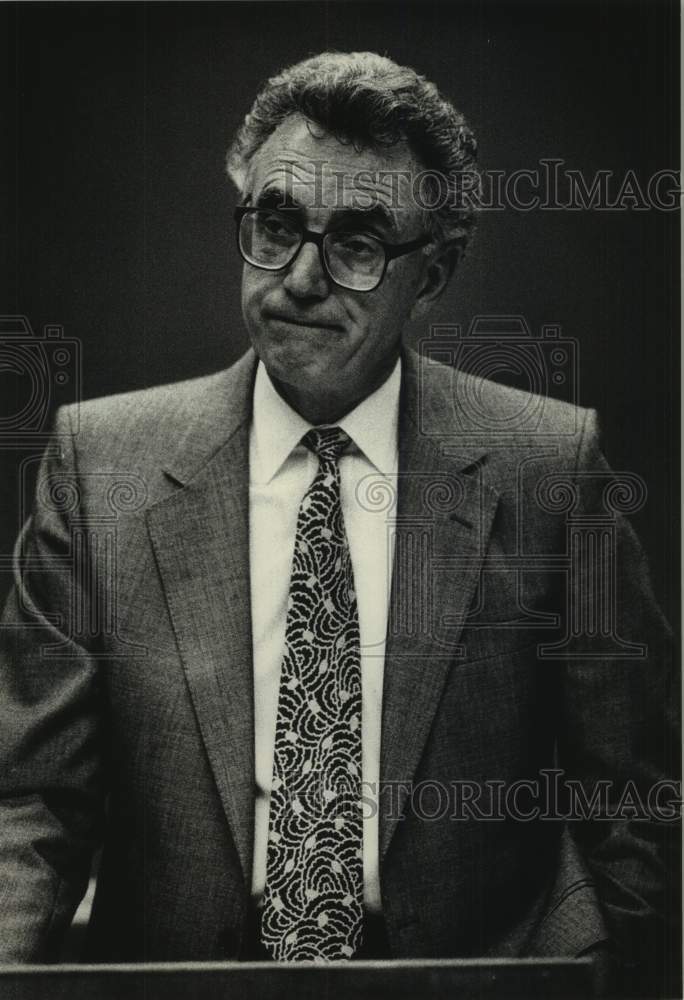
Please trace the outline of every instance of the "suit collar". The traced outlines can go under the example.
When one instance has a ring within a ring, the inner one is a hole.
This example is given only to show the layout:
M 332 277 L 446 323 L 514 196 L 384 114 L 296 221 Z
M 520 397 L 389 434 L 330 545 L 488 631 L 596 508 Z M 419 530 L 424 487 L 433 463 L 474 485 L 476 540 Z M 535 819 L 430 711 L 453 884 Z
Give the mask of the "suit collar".
M 412 350 L 406 348 L 402 354 L 400 409 L 400 439 L 419 436 L 421 448 L 426 448 L 439 462 L 439 454 L 450 459 L 455 470 L 462 470 L 475 464 L 486 451 L 481 441 L 454 432 L 454 392 L 455 379 L 450 368 L 420 356 Z M 185 485 L 221 448 L 239 428 L 250 421 L 253 391 L 258 360 L 251 347 L 232 367 L 224 371 L 204 394 L 199 407 L 187 417 L 188 434 L 175 454 L 164 464 L 164 472 L 179 485 Z M 368 454 L 369 460 L 374 461 L 373 455 Z
M 251 413 L 252 395 L 257 359 L 251 347 L 232 367 L 224 371 L 208 386 L 203 387 L 203 393 L 198 406 L 187 414 L 186 432 L 181 445 L 173 456 L 165 461 L 163 472 L 178 485 L 184 486 L 197 475 L 204 466 L 220 453 L 223 447 L 240 428 L 248 425 Z
M 252 482 L 267 483 L 272 479 L 312 425 L 293 409 L 276 391 L 261 361 L 257 366 L 254 387 L 250 456 L 250 477 Z M 393 370 L 383 384 L 336 423 L 349 435 L 355 448 L 360 449 L 381 475 L 396 471 L 398 418 L 401 377 L 401 364 L 398 358 Z
M 486 435 L 473 433 L 472 427 L 460 419 L 461 407 L 457 405 L 456 392 L 477 393 L 477 381 L 459 370 L 433 360 L 430 356 L 423 356 L 407 348 L 403 354 L 404 360 L 402 384 L 400 438 L 405 444 L 405 457 L 408 461 L 410 448 L 417 444 L 418 452 L 414 457 L 418 458 L 424 449 L 426 456 L 426 464 L 440 466 L 447 464 L 452 472 L 465 471 L 476 465 L 487 451 Z

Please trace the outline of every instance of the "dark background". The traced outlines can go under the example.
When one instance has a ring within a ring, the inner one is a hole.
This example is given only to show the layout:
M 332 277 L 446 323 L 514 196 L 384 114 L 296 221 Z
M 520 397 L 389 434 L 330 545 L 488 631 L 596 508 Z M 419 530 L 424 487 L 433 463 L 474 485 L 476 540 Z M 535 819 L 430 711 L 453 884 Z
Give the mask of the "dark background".
M 2 219 L 0 314 L 26 313 L 38 335 L 51 322 L 82 343 L 82 396 L 90 397 L 210 372 L 234 360 L 248 344 L 239 311 L 239 274 L 231 216 L 236 197 L 223 171 L 225 150 L 263 80 L 282 66 L 326 48 L 378 50 L 420 69 L 463 110 L 478 135 L 481 166 L 492 170 L 535 169 L 541 157 L 560 157 L 590 178 L 597 170 L 634 171 L 644 184 L 654 171 L 679 165 L 677 7 L 657 2 L 435 4 L 417 3 L 38 4 L 3 5 L 0 15 L 2 85 Z M 516 212 L 485 212 L 471 251 L 433 320 L 467 326 L 477 314 L 522 314 L 535 332 L 545 323 L 559 323 L 565 336 L 579 340 L 580 376 L 575 395 L 580 403 L 600 410 L 606 455 L 614 468 L 640 473 L 648 485 L 648 504 L 633 519 L 650 557 L 656 593 L 671 617 L 677 616 L 678 552 L 678 214 L 653 211 Z M 0 442 L 0 597 L 8 584 L 7 561 L 19 519 L 20 464 L 40 447 L 11 447 L 6 435 Z M 19 411 L 30 385 L 0 354 L 0 417 Z M 430 331 L 413 325 L 408 334 L 413 343 Z M 51 406 L 77 388 L 74 379 Z

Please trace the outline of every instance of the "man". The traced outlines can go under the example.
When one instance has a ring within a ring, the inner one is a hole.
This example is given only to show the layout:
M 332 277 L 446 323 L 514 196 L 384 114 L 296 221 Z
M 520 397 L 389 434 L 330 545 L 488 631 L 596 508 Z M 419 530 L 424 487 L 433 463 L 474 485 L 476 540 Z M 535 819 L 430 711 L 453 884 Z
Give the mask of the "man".
M 375 54 L 324 54 L 292 67 L 265 85 L 232 148 L 228 168 L 242 195 L 236 221 L 243 270 L 242 309 L 254 349 L 230 369 L 202 379 L 83 404 L 57 413 L 54 441 L 39 476 L 35 508 L 17 547 L 17 576 L 2 628 L 0 955 L 9 962 L 53 958 L 86 883 L 93 850 L 104 844 L 86 954 L 95 960 L 593 955 L 647 981 L 664 948 L 664 825 L 639 809 L 674 760 L 667 632 L 647 582 L 637 541 L 614 500 L 607 527 L 601 502 L 612 482 L 597 445 L 595 413 L 488 383 L 402 349 L 401 335 L 408 318 L 423 318 L 448 283 L 469 236 L 473 212 L 461 196 L 472 178 L 475 143 L 461 116 L 422 77 Z M 609 593 L 592 550 L 575 560 L 571 532 L 603 516 L 602 555 L 621 577 Z M 535 794 L 555 776 L 568 780 L 540 806 Z M 590 808 L 583 822 L 567 806 L 568 787 Z M 531 407 L 536 420 L 515 430 L 515 415 Z

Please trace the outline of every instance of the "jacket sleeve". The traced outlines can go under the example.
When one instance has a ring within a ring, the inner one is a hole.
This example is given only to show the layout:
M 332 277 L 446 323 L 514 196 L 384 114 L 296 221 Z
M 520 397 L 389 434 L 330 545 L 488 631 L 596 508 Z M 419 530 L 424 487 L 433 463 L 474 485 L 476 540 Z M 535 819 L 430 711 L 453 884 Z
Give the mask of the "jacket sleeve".
M 61 941 L 86 888 L 93 851 L 100 838 L 103 824 L 103 785 L 99 746 L 100 714 L 96 655 L 74 639 L 75 615 L 89 615 L 87 553 L 75 542 L 74 527 L 83 513 L 68 411 L 57 413 L 55 435 L 40 465 L 33 509 L 16 544 L 14 555 L 14 585 L 6 604 L 0 626 L 0 963 L 56 960 Z
M 568 518 L 568 548 L 575 546 L 567 593 L 570 634 L 562 669 L 561 727 L 558 763 L 582 794 L 570 797 L 571 830 L 590 868 L 611 938 L 624 995 L 655 995 L 655 985 L 674 965 L 671 952 L 677 937 L 668 922 L 676 911 L 679 793 L 678 709 L 680 698 L 671 632 L 654 598 L 644 554 L 625 513 L 640 504 L 638 478 L 612 474 L 599 448 L 595 413 L 588 411 L 579 451 L 575 481 L 577 507 Z M 584 546 L 582 532 L 596 540 Z

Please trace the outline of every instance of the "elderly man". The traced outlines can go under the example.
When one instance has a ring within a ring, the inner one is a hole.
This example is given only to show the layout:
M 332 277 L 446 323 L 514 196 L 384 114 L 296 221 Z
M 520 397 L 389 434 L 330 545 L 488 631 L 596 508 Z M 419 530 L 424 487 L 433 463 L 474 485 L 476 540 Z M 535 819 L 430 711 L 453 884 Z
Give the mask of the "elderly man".
M 473 137 L 458 112 L 415 72 L 371 53 L 325 54 L 291 67 L 265 85 L 231 148 L 227 167 L 240 191 L 236 241 L 244 262 L 241 305 L 253 348 L 230 369 L 201 379 L 85 403 L 59 412 L 38 481 L 34 512 L 18 544 L 16 585 L 5 612 L 1 669 L 0 958 L 19 961 L 53 958 L 85 886 L 94 849 L 104 845 L 87 946 L 88 957 L 100 960 L 259 958 L 297 961 L 363 957 L 593 955 L 638 972 L 663 947 L 663 825 L 637 808 L 664 775 L 671 750 L 667 631 L 650 592 L 633 532 L 614 506 L 606 555 L 621 580 L 609 594 L 591 556 L 573 562 L 567 525 L 594 524 L 610 476 L 597 446 L 595 413 L 479 380 L 402 348 L 402 331 L 409 318 L 423 318 L 451 278 L 472 224 Z M 532 402 L 536 420 L 506 437 L 508 421 Z M 609 603 L 609 629 L 580 624 Z M 568 788 L 588 808 L 582 822 L 568 805 Z

